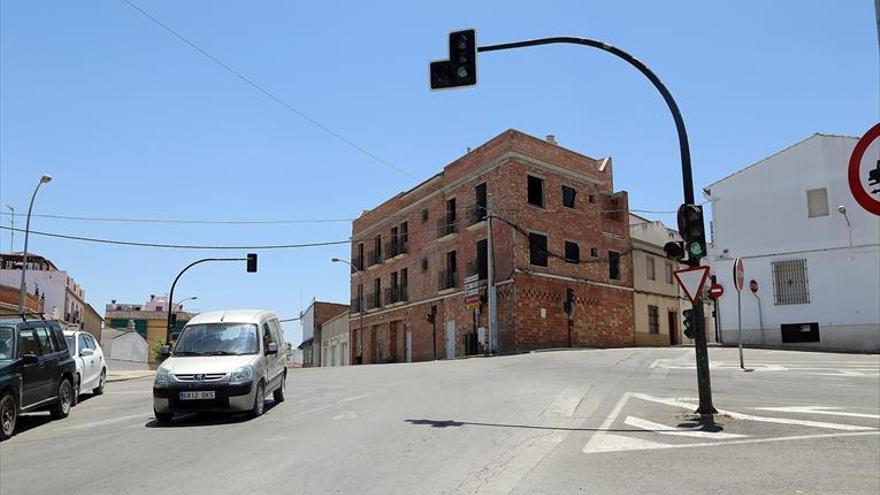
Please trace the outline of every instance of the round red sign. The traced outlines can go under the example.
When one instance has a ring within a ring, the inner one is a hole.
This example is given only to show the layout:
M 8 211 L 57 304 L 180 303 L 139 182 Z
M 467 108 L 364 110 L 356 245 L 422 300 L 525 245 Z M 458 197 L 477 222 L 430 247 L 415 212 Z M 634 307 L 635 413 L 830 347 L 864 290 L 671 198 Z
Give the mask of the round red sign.
M 868 163 L 872 158 L 865 159 L 866 152 L 871 144 L 880 136 L 880 122 L 871 128 L 866 133 L 857 143 L 850 158 L 848 170 L 848 181 L 851 192 L 858 204 L 871 213 L 880 216 L 880 199 L 873 197 L 872 194 L 880 193 L 880 158 L 876 161 L 876 169 L 873 163 Z M 874 185 L 877 189 L 871 189 Z
M 723 286 L 719 284 L 715 283 L 709 288 L 708 293 L 709 297 L 715 300 L 719 299 L 723 295 L 724 291 Z
M 733 271 L 734 284 L 737 291 L 741 291 L 743 287 L 744 283 L 744 267 L 741 258 L 736 258 L 734 262 Z
M 750 287 L 751 292 L 756 293 L 758 292 L 758 283 L 756 280 L 752 279 L 749 284 L 749 289 Z

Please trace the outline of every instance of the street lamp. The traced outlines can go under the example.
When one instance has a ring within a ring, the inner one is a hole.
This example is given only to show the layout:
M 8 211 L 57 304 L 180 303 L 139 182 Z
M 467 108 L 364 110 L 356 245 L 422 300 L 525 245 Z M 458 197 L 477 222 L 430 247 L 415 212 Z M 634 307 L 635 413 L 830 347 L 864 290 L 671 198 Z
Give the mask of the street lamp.
M 359 353 L 363 363 L 364 339 L 364 323 L 363 316 L 365 309 L 364 293 L 365 289 L 363 270 L 360 270 L 348 261 L 333 257 L 330 262 L 343 263 L 348 265 L 359 275 L 361 288 L 358 299 L 359 307 L 359 325 L 360 329 L 359 346 Z
M 11 205 L 7 204 L 5 206 L 10 212 L 10 254 L 14 253 L 14 231 L 15 223 L 14 225 L 15 215 L 15 209 Z
M 198 298 L 198 296 L 193 296 L 181 300 L 176 303 L 176 305 L 181 308 L 182 308 L 182 303 L 188 301 L 193 300 L 197 300 Z
M 34 201 L 37 193 L 41 185 L 51 182 L 52 178 L 49 174 L 43 174 L 33 192 L 29 205 L 26 221 L 26 226 L 24 236 L 24 248 L 22 256 L 21 269 L 21 274 L 19 300 L 19 314 L 23 316 L 25 312 L 26 292 L 26 274 L 28 250 L 29 228 Z
M 846 222 L 848 231 L 849 241 L 849 246 L 852 250 L 852 229 L 850 221 L 847 214 L 847 208 L 843 205 L 838 206 L 838 211 L 844 218 Z

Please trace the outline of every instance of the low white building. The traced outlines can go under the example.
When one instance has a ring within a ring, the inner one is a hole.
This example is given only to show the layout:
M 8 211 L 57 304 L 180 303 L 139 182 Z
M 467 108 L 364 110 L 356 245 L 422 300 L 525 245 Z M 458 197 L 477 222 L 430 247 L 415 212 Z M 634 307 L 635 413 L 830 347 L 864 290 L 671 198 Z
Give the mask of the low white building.
M 65 323 L 81 327 L 85 310 L 84 290 L 66 271 L 59 270 L 53 262 L 41 256 L 29 253 L 27 257 L 27 270 L 25 276 L 26 291 L 44 300 L 43 310 L 47 317 L 59 320 Z M 22 253 L 0 254 L 0 285 L 19 287 L 23 257 Z
M 718 309 L 722 341 L 726 344 L 738 344 L 737 317 L 737 295 L 734 289 L 732 268 L 734 257 L 743 258 L 746 287 L 741 295 L 743 340 L 746 344 L 868 352 L 880 352 L 880 219 L 860 207 L 852 197 L 847 183 L 847 164 L 858 138 L 818 133 L 704 188 L 705 197 L 711 202 L 713 246 L 708 254 L 713 273 L 726 290 Z M 758 283 L 757 298 L 747 288 L 751 279 Z
M 322 355 L 321 366 L 346 366 L 350 364 L 349 359 L 349 312 L 346 311 L 328 320 L 322 325 L 321 334 Z

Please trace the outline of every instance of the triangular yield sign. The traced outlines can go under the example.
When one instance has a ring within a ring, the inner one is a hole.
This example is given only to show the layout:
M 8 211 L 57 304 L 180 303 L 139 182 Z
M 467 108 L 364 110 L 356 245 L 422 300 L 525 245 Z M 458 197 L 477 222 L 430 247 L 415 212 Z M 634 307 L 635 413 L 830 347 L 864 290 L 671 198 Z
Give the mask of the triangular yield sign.
M 685 293 L 688 299 L 693 303 L 700 299 L 703 287 L 708 277 L 710 268 L 709 266 L 696 266 L 678 270 L 674 272 L 675 277 Z

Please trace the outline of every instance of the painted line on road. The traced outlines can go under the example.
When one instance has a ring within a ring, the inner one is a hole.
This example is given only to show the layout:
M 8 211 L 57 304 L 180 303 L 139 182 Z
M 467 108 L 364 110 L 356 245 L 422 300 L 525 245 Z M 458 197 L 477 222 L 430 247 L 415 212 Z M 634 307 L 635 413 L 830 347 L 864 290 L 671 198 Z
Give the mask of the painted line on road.
M 752 409 L 780 412 L 798 413 L 840 416 L 875 419 L 880 419 L 880 415 L 876 414 L 856 413 L 840 411 L 841 407 L 823 406 L 793 406 L 789 407 L 761 407 Z
M 624 421 L 625 424 L 663 435 L 671 435 L 687 437 L 717 440 L 724 440 L 749 437 L 749 435 L 737 434 L 718 432 L 697 431 L 684 428 L 671 427 L 660 423 L 657 423 L 628 415 Z
M 139 414 L 131 415 L 108 419 L 104 420 L 63 427 L 59 429 L 63 430 L 71 430 L 86 429 L 105 425 L 137 418 L 145 418 L 152 415 L 148 413 L 141 413 Z
M 349 402 L 366 398 L 372 395 L 373 394 L 367 393 L 363 394 L 359 395 L 353 396 L 343 399 L 345 402 Z
M 591 448 L 589 443 L 583 449 L 584 454 L 641 450 L 687 448 L 700 447 L 716 447 L 732 445 L 755 444 L 762 443 L 830 438 L 851 437 L 873 435 L 880 435 L 880 431 L 871 431 L 869 432 L 857 432 L 804 435 L 770 438 L 734 440 L 719 442 L 706 442 L 686 444 L 668 444 L 617 435 L 607 435 L 609 441 Z
M 570 417 L 574 414 L 587 392 L 587 388 L 575 387 L 566 387 L 555 399 L 542 414 L 542 416 L 561 417 Z
M 668 375 L 671 369 L 667 368 L 659 367 L 661 368 L 656 368 L 650 373 L 649 378 L 654 379 L 665 379 Z
M 623 408 L 633 394 L 632 392 L 625 392 L 595 433 L 590 438 L 583 450 L 586 453 L 591 450 L 601 448 L 606 436 L 608 436 L 607 432 L 616 419 L 620 414 Z

